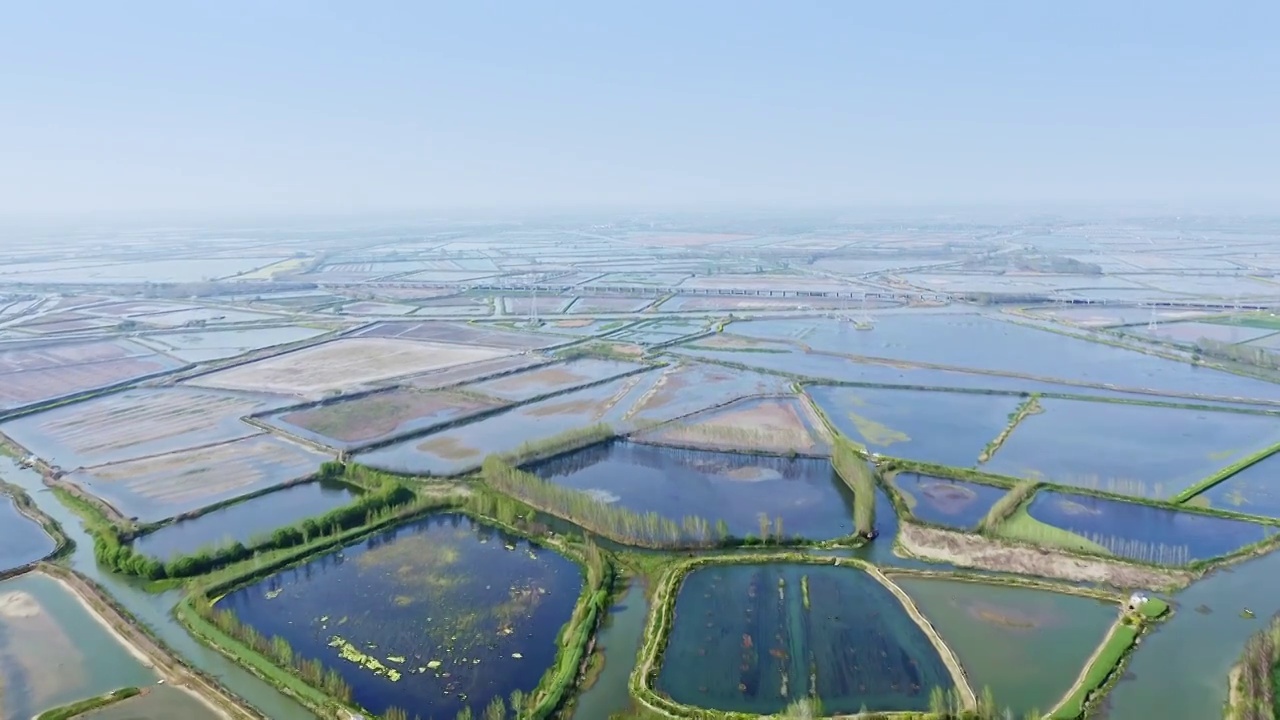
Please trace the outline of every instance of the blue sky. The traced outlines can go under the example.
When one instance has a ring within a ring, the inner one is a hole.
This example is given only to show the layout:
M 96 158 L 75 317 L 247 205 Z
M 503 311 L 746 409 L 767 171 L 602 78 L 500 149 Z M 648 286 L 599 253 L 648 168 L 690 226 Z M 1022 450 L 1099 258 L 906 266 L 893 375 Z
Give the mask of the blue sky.
M 51 2 L 9 4 L 0 27 L 0 214 L 198 212 L 367 212 L 453 208 L 636 206 L 813 206 L 1094 203 L 1252 203 L 1271 208 L 1280 198 L 1280 42 L 1280 3 L 1092 2 L 907 2 L 698 0 L 627 2 L 343 2 Z

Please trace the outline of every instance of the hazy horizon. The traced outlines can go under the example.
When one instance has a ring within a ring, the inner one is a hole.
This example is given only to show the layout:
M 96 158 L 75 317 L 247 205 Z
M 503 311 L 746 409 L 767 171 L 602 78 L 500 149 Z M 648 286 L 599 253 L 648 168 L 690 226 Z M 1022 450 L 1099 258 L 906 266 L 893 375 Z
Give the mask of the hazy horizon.
M 297 2 L 195 6 L 153 2 L 14 6 L 0 29 L 0 60 L 7 69 L 4 117 L 0 121 L 0 221 L 122 219 L 142 222 L 218 218 L 488 217 L 554 213 L 676 211 L 948 212 L 973 206 L 1039 212 L 1091 207 L 1179 213 L 1270 213 L 1280 204 L 1280 145 L 1272 138 L 1280 100 L 1264 90 L 1280 69 L 1280 52 L 1269 37 L 1280 16 L 1274 4 L 1246 3 L 1205 11 L 1188 3 L 1082 3 L 1048 6 L 1017 3 L 854 3 L 657 2 L 631 7 L 576 2 L 539 6 L 484 2 L 426 5 L 395 2 L 355 5 Z

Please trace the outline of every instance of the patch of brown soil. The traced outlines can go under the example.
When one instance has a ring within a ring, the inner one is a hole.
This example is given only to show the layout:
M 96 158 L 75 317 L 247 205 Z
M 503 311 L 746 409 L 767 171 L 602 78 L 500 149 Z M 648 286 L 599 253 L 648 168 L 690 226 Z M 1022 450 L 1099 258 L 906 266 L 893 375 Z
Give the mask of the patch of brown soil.
M 481 451 L 463 444 L 455 437 L 441 436 L 419 443 L 416 449 L 434 454 L 444 459 L 451 460 L 462 460 L 479 456 Z
M 1184 571 L 1152 568 L 1107 559 L 1079 557 L 1062 552 L 1011 544 L 977 535 L 920 526 L 913 523 L 903 522 L 897 540 L 902 550 L 921 559 L 972 568 L 1080 582 L 1105 583 L 1121 589 L 1140 589 L 1160 590 L 1185 586 L 1193 580 L 1192 574 Z
M 477 398 L 445 393 L 431 393 L 397 390 L 291 413 L 282 417 L 283 421 L 327 437 L 346 442 L 360 442 L 374 439 L 393 432 L 404 423 L 419 417 L 452 411 L 451 416 L 458 416 L 497 405 Z
M 582 399 L 548 404 L 529 408 L 525 414 L 534 417 L 542 417 L 571 414 L 583 413 L 593 410 L 599 403 L 593 400 Z
M 489 389 L 501 392 L 510 392 L 523 390 L 532 387 L 566 386 L 589 381 L 590 377 L 576 373 L 563 366 L 553 366 L 507 376 L 487 383 Z

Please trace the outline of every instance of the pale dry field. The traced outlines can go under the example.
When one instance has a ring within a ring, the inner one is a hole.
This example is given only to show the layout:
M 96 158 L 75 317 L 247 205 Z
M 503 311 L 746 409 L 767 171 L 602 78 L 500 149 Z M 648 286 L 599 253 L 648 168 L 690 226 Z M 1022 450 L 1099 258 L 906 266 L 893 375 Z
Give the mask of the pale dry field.
M 191 384 L 208 387 L 278 393 L 308 397 L 318 396 L 330 391 L 350 389 L 378 381 L 487 360 L 512 354 L 506 350 L 374 337 L 361 337 L 338 340 L 229 369 L 192 380 Z

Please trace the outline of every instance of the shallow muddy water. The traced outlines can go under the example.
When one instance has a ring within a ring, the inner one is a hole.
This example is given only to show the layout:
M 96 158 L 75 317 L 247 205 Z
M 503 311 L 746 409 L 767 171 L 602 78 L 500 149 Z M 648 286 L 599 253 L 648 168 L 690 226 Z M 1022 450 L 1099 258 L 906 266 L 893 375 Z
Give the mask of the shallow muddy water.
M 963 529 L 974 529 L 995 503 L 1009 491 L 1005 488 L 909 472 L 896 474 L 892 482 L 905 497 L 913 515 L 923 521 Z
M 940 579 L 899 576 L 892 579 L 907 592 L 958 657 L 979 697 L 984 686 L 990 687 L 1000 707 L 1010 707 L 1017 718 L 1033 708 L 1047 713 L 1065 694 L 1118 615 L 1118 605 L 1094 599 L 1031 589 Z
M 868 574 L 854 568 L 825 565 L 763 564 L 699 568 L 686 576 L 677 601 L 674 625 L 655 687 L 678 701 L 703 707 L 765 714 L 781 711 L 790 701 L 813 693 L 822 698 L 825 712 L 857 712 L 863 705 L 872 710 L 927 710 L 930 690 L 936 686 L 951 687 L 951 678 L 935 648 L 890 591 Z
M 49 576 L 28 574 L 0 583 L 0 680 L 5 690 L 0 700 L 3 717 L 26 720 L 45 710 L 128 686 L 146 686 L 154 683 L 159 677 L 112 637 L 71 592 Z

